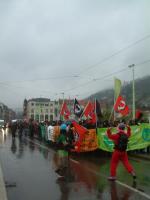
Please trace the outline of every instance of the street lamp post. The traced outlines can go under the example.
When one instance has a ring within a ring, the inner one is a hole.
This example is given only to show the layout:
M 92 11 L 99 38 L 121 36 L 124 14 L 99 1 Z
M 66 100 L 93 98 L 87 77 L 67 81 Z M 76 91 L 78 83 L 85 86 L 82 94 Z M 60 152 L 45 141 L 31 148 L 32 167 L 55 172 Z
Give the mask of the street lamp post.
M 136 65 L 132 64 L 132 65 L 127 66 L 132 69 L 133 80 L 132 83 L 132 119 L 135 120 L 135 77 L 134 66 Z

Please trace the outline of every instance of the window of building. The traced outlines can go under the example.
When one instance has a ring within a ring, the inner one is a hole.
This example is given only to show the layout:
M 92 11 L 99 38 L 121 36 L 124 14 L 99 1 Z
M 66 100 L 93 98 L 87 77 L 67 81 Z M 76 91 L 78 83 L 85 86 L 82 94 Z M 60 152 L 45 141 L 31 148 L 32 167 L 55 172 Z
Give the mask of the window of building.
M 53 109 L 50 109 L 50 113 L 53 113 Z
M 48 109 L 46 109 L 46 113 L 48 113 Z
M 48 115 L 46 114 L 45 116 L 45 120 L 49 121 L 48 120 Z
M 44 121 L 44 115 L 40 115 L 40 121 Z
M 34 115 L 32 113 L 30 118 L 33 120 L 34 120 Z
M 31 109 L 31 113 L 34 113 L 34 109 Z
M 36 114 L 35 119 L 37 121 L 39 121 L 39 116 L 40 115 Z
M 49 104 L 45 104 L 45 106 L 49 106 Z
M 59 109 L 55 108 L 55 115 L 57 118 L 58 114 L 58 110 Z
M 50 115 L 50 121 L 53 121 L 53 115 Z
M 50 104 L 51 107 L 53 107 L 53 104 Z
M 31 106 L 34 106 L 34 103 L 31 103 Z

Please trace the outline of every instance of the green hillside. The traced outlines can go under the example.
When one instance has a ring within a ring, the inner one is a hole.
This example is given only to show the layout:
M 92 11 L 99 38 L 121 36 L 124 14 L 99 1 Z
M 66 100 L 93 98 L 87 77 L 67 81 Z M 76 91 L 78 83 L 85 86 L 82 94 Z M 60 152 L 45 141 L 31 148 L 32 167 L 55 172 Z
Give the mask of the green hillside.
M 139 108 L 145 110 L 150 110 L 150 76 L 146 76 L 146 77 L 140 79 L 136 79 L 135 82 L 135 94 L 136 104 L 136 108 Z M 108 89 L 96 93 L 87 98 L 89 99 L 93 99 L 96 98 L 100 101 L 106 101 L 109 106 L 112 106 L 113 104 L 114 89 Z M 132 105 L 132 82 L 128 82 L 130 83 L 126 83 L 122 88 L 121 93 L 125 98 L 127 102 L 128 105 Z

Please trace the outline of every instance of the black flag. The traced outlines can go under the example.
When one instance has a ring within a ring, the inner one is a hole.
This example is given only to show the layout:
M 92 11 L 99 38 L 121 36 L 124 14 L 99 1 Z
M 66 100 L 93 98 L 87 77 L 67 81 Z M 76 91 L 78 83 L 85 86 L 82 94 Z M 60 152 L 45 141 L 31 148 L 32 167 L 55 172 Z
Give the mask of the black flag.
M 96 106 L 95 110 L 96 108 L 96 113 L 97 117 L 100 117 L 98 118 L 102 117 L 102 114 L 100 104 L 96 98 L 95 103 L 95 108 Z
M 83 111 L 83 110 L 76 98 L 75 97 L 74 104 L 74 114 L 79 117 L 80 117 Z

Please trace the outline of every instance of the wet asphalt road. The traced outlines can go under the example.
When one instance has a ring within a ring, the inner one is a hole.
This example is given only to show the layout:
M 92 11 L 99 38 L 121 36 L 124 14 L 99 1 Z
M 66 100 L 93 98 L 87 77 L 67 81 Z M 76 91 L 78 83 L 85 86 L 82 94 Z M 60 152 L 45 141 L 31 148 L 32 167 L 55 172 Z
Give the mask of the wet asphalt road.
M 95 157 L 91 159 L 89 157 L 77 156 L 71 157 L 67 171 L 65 174 L 66 178 L 61 180 L 55 172 L 55 170 L 58 166 L 58 162 L 57 155 L 55 151 L 36 140 L 32 141 L 30 139 L 26 138 L 12 140 L 11 135 L 8 133 L 0 132 L 0 161 L 4 176 L 5 181 L 9 184 L 15 183 L 17 187 L 7 187 L 8 200 L 77 200 L 94 200 L 103 199 L 110 200 L 122 199 L 126 200 L 131 199 L 135 200 L 150 199 L 150 194 L 149 190 L 150 186 L 150 176 L 149 169 L 150 165 L 149 161 L 144 161 L 137 159 L 131 161 L 137 173 L 138 179 L 136 183 L 133 183 L 132 177 L 127 173 L 121 165 L 119 166 L 117 175 L 118 179 L 115 183 L 110 182 L 106 179 L 109 174 L 109 166 L 110 158 L 104 158 Z

